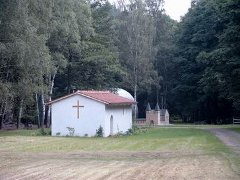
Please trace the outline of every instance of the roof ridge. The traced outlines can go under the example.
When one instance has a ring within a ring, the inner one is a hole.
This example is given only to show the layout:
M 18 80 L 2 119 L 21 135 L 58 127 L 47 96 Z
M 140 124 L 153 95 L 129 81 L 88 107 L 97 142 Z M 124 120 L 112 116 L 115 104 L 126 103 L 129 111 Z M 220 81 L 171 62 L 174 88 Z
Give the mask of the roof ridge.
M 112 93 L 110 91 L 104 90 L 100 91 L 92 90 L 79 90 L 76 92 L 82 93 L 86 92 L 87 93 L 100 93 L 98 94 L 103 93 Z
M 127 99 L 129 98 L 122 97 L 118 95 L 113 93 L 113 92 L 108 91 L 84 90 L 78 90 L 76 92 L 62 97 L 49 102 L 46 104 L 51 104 L 59 101 L 72 96 L 75 95 L 81 95 L 89 98 L 103 103 L 108 105 L 113 104 L 133 104 L 137 103 L 133 100 Z

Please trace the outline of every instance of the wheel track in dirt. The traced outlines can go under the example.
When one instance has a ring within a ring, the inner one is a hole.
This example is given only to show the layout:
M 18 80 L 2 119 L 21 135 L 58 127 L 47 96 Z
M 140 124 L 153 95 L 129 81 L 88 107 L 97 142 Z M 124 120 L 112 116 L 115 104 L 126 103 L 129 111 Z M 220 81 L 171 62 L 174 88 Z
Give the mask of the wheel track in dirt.
M 183 153 L 175 153 L 177 154 L 170 153 L 148 152 L 113 152 L 105 153 L 107 152 L 89 153 L 72 153 L 66 154 L 62 153 L 36 154 L 24 153 L 18 154 L 20 153 L 5 152 L 3 158 L 1 156 L 1 160 L 7 159 L 7 157 L 12 156 L 11 161 L 14 166 L 5 167 L 0 169 L 0 179 L 7 180 L 20 179 L 18 180 L 33 179 L 88 179 L 93 180 L 104 179 L 112 179 L 116 180 L 121 179 L 136 179 L 140 180 L 149 179 L 226 179 L 239 179 L 239 176 L 233 173 L 229 168 L 224 166 L 224 161 L 221 160 L 221 157 L 213 157 L 206 154 L 197 153 L 190 156 Z M 106 158 L 108 156 L 113 156 L 108 159 L 101 159 L 102 157 Z M 139 158 L 143 155 L 146 155 L 146 157 Z M 15 157 L 21 157 L 16 160 Z

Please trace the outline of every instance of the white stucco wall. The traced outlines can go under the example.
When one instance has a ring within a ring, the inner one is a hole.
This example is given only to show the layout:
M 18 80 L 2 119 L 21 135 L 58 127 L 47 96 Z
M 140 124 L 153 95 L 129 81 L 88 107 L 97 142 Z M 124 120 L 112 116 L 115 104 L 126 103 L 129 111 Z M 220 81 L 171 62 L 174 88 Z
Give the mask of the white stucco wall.
M 129 106 L 120 106 L 112 107 L 106 106 L 105 126 L 104 130 L 105 136 L 109 136 L 110 134 L 110 119 L 112 115 L 113 117 L 113 134 L 116 134 L 120 132 L 125 132 L 129 129 L 132 128 L 132 107 L 131 105 Z
M 100 125 L 105 128 L 105 104 L 98 102 L 80 95 L 75 95 L 73 96 L 54 103 L 52 105 L 52 135 L 56 137 L 56 134 L 60 132 L 60 136 L 64 136 L 69 135 L 69 131 L 68 131 L 67 127 L 70 127 L 75 129 L 75 131 L 74 135 L 77 136 L 83 136 L 88 133 L 88 136 L 94 136 L 96 133 L 96 129 L 98 129 Z M 85 106 L 80 108 L 80 112 L 79 119 L 77 117 L 77 108 L 75 108 L 71 107 L 77 105 L 77 104 L 78 99 L 80 105 L 84 105 Z

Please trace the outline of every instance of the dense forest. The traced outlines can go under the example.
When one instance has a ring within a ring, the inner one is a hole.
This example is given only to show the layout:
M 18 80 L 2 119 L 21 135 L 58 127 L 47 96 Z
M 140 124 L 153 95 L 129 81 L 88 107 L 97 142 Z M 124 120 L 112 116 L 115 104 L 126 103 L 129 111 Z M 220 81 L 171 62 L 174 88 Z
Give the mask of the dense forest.
M 164 0 L 132 0 L 126 4 L 123 0 L 112 6 L 107 0 L 95 0 L 91 1 L 81 0 L 0 0 L 0 129 L 9 122 L 16 123 L 18 128 L 22 123 L 31 122 L 41 127 L 50 125 L 49 107 L 44 104 L 54 98 L 70 93 L 76 89 L 90 89 L 103 90 L 117 88 L 123 88 L 132 93 L 138 102 L 139 116 L 144 116 L 146 106 L 149 101 L 152 107 L 159 101 L 162 107 L 169 109 L 171 116 L 180 118 L 185 122 L 224 123 L 230 123 L 233 116 L 239 116 L 240 106 L 240 0 L 203 0 L 193 1 L 188 13 L 178 22 L 171 19 L 164 11 Z

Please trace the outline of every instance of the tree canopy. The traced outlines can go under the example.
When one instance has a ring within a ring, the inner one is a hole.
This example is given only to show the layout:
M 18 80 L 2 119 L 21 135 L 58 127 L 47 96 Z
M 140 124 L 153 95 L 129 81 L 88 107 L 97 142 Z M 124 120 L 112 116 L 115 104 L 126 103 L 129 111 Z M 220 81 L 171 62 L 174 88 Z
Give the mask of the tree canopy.
M 178 22 L 174 21 L 165 13 L 163 0 L 133 0 L 126 4 L 121 1 L 116 5 L 112 5 L 106 0 L 85 1 L 81 0 L 0 0 L 0 128 L 9 121 L 16 122 L 18 128 L 21 123 L 33 122 L 41 126 L 50 124 L 49 109 L 44 102 L 71 92 L 76 89 L 95 89 L 100 90 L 118 88 L 123 88 L 131 92 L 138 103 L 139 115 L 144 116 L 147 103 L 155 104 L 159 101 L 162 108 L 168 108 L 171 114 L 181 117 L 185 122 L 230 123 L 232 116 L 240 116 L 240 27 L 239 23 L 240 15 L 240 0 L 203 0 L 193 1 L 192 6 L 187 14 Z

